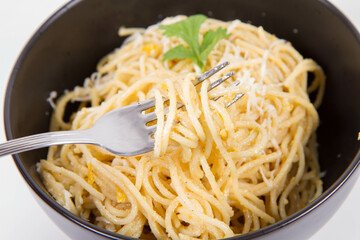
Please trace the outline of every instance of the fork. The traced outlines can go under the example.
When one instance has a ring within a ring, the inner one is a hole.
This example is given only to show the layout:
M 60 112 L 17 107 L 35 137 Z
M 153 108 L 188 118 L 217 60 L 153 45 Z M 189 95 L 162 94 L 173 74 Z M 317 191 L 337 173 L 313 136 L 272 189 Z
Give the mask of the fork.
M 54 145 L 73 144 L 93 144 L 101 147 L 117 155 L 124 156 L 132 156 L 142 154 L 153 150 L 154 146 L 154 139 L 151 137 L 156 130 L 156 124 L 148 127 L 146 124 L 157 119 L 155 112 L 143 114 L 144 111 L 155 106 L 155 99 L 150 99 L 138 103 L 115 109 L 105 114 L 97 120 L 91 128 L 83 130 L 59 131 L 42 133 L 28 136 L 11 140 L 7 142 L 0 144 L 0 157 L 10 154 L 14 154 L 35 149 L 47 147 Z M 198 76 L 192 84 L 197 85 L 209 78 L 229 64 L 229 62 L 225 62 Z M 209 85 L 208 92 L 232 76 L 235 72 L 231 71 Z M 232 101 L 226 104 L 226 108 L 239 99 L 244 94 L 238 94 Z M 184 107 L 182 105 L 177 107 Z

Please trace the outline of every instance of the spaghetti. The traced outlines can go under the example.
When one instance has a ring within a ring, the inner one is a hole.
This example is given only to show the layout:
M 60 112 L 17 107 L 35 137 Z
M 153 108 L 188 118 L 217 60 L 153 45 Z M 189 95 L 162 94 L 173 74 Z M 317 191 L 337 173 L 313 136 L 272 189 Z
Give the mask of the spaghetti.
M 131 35 L 120 48 L 106 56 L 99 62 L 96 72 L 86 79 L 83 86 L 78 86 L 62 95 L 56 103 L 51 124 L 51 131 L 85 129 L 91 127 L 97 119 L 110 110 L 151 98 L 156 100 L 157 127 L 154 151 L 139 156 L 127 157 L 116 156 L 96 146 L 77 144 L 49 147 L 47 160 L 41 160 L 37 167 L 46 188 L 59 203 L 74 214 L 110 231 L 137 238 L 178 239 L 218 239 L 246 233 L 265 227 L 287 217 L 305 206 L 323 192 L 318 163 L 315 132 L 319 121 L 316 109 L 320 104 L 324 90 L 325 78 L 323 71 L 313 60 L 303 58 L 288 42 L 277 38 L 258 27 L 243 23 L 238 20 L 226 22 L 209 18 L 201 27 L 200 33 L 222 26 L 232 35 L 218 43 L 209 55 L 205 69 L 209 69 L 224 61 L 231 62 L 226 70 L 236 72 L 231 79 L 209 92 L 207 90 L 210 82 L 225 73 L 219 72 L 212 80 L 205 80 L 199 89 L 192 84 L 192 80 L 201 73 L 199 68 L 189 60 L 161 61 L 165 51 L 183 42 L 177 37 L 165 38 L 157 24 L 144 29 L 120 28 L 119 35 Z M 80 106 L 68 121 L 64 121 L 65 108 L 71 102 L 79 102 Z M 227 109 L 224 103 L 240 93 L 246 93 L 242 98 Z M 186 18 L 184 15 L 164 19 L 160 24 L 169 24 Z M 308 85 L 308 72 L 312 72 L 315 78 Z M 240 81 L 237 86 L 225 88 L 234 81 Z M 309 93 L 315 93 L 315 101 L 310 101 Z M 165 107 L 163 98 L 170 99 Z M 179 102 L 183 104 L 183 108 L 175 107 Z M 220 97 L 217 101 L 211 100 Z

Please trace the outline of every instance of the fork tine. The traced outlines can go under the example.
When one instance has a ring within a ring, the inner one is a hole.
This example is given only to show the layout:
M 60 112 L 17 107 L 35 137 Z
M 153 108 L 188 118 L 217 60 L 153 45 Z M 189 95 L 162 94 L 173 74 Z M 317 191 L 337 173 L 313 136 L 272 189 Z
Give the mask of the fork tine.
M 236 95 L 230 102 L 226 102 L 225 105 L 226 108 L 230 107 L 233 104 L 237 101 L 246 94 L 244 93 L 240 93 Z M 238 80 L 228 85 L 226 88 L 229 88 L 237 86 L 241 83 Z M 216 97 L 211 100 L 217 101 L 221 96 L 217 97 Z
M 157 117 L 157 116 L 155 112 L 153 112 L 146 114 L 142 115 L 146 123 L 153 121 L 158 118 Z
M 193 83 L 195 86 L 199 84 L 219 71 L 228 65 L 229 65 L 229 62 L 227 61 L 223 63 L 216 66 L 208 71 L 197 77 L 197 78 Z
M 157 125 L 155 124 L 156 125 L 148 126 L 146 128 L 149 134 L 150 135 L 154 134 L 157 128 Z
M 239 85 L 241 83 L 237 80 L 227 86 L 228 87 L 234 87 Z
M 141 102 L 139 102 L 137 107 L 138 107 L 140 111 L 143 111 L 153 107 L 155 107 L 155 100 L 153 99 L 147 99 L 149 100 L 145 100 Z
M 218 79 L 209 85 L 208 91 L 209 91 L 218 86 L 225 81 L 234 75 L 235 73 L 236 72 L 232 71 L 228 73 L 222 77 Z
M 246 94 L 244 93 L 239 93 L 241 94 L 237 94 L 234 98 L 234 99 L 229 102 L 225 103 L 225 107 L 228 108 L 229 107 L 242 97 Z
M 234 82 L 228 85 L 226 88 L 229 88 L 237 86 L 241 83 L 237 80 L 237 81 Z M 216 101 L 222 96 L 219 96 L 212 99 L 212 100 Z

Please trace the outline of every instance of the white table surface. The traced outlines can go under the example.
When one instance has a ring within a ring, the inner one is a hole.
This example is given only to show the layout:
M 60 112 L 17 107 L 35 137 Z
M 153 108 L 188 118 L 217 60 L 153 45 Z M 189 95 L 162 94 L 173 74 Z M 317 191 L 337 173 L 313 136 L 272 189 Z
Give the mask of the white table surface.
M 30 189 L 22 178 L 10 156 L 0 158 L 0 187 L 1 191 L 0 200 L 0 239 L 6 240 L 11 239 L 16 240 L 29 239 L 46 240 L 50 239 L 55 240 L 67 240 L 69 239 L 47 216 L 35 201 L 30 193 Z M 1 98 L 0 103 L 0 126 L 3 126 L 3 102 L 7 81 L 12 68 L 17 58 L 23 47 L 34 32 L 44 21 L 67 1 L 63 0 L 0 0 L 0 94 Z M 360 179 L 359 179 L 349 196 L 341 207 L 331 220 L 310 239 L 317 240 L 325 239 L 329 240 L 342 239 L 360 239 L 360 223 L 358 215 L 360 214 Z M 332 0 L 333 3 L 346 14 L 351 21 L 360 29 L 360 0 Z M 5 134 L 3 128 L 0 127 L 0 142 L 5 142 Z

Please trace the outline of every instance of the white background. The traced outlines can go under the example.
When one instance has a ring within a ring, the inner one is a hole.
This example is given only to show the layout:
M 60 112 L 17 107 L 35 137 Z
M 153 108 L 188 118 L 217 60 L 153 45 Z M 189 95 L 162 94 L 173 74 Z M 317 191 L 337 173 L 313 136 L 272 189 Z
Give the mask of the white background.
M 18 171 L 11 157 L 0 158 L 0 239 L 6 240 L 11 239 L 15 240 L 30 239 L 45 240 L 43 239 L 62 240 L 67 240 L 69 239 L 47 216 L 31 196 L 30 190 Z M 37 28 L 52 14 L 66 2 L 65 0 L 0 0 L 0 142 L 5 142 L 5 136 L 3 128 L 3 101 L 7 81 L 13 65 L 25 44 Z M 359 218 L 360 210 L 360 178 L 351 193 L 347 199 L 332 219 L 310 239 L 315 240 L 328 239 L 326 240 L 345 239 L 360 239 L 360 222 Z M 332 0 L 333 3 L 360 29 L 360 0 Z

